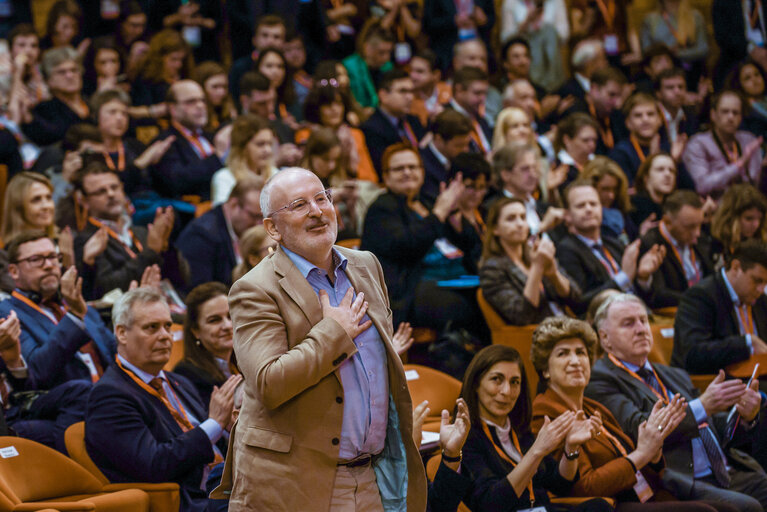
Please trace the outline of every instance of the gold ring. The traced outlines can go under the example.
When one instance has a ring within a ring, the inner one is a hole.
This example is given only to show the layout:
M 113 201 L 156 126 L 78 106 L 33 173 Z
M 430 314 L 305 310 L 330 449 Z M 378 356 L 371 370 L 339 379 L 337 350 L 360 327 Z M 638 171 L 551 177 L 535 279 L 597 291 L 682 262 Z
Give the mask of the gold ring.
M 659 425 L 658 428 L 659 431 L 662 431 L 663 430 L 663 426 L 661 425 Z

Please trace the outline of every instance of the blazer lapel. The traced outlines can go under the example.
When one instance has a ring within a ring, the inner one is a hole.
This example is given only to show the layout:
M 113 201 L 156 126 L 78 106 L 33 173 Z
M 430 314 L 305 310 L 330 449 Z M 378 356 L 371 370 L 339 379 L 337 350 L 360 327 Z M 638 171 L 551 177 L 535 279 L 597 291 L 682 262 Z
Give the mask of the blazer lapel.
M 169 372 L 165 372 L 165 375 L 169 383 L 179 397 L 185 407 L 188 407 L 190 411 L 201 424 L 207 417 L 206 413 L 198 407 L 200 404 L 199 399 L 187 393 L 187 389 L 181 385 L 177 378 Z
M 320 303 L 317 295 L 307 281 L 301 274 L 284 251 L 280 247 L 272 257 L 275 272 L 282 277 L 279 282 L 286 294 L 295 302 L 312 327 L 321 321 L 323 317 Z
M 162 422 L 173 431 L 176 436 L 181 435 L 183 431 L 161 400 L 149 394 L 145 391 L 123 370 L 115 365 L 115 371 L 118 371 L 121 377 L 133 391 L 146 399 L 146 400 L 150 401 L 153 407 L 162 417 Z

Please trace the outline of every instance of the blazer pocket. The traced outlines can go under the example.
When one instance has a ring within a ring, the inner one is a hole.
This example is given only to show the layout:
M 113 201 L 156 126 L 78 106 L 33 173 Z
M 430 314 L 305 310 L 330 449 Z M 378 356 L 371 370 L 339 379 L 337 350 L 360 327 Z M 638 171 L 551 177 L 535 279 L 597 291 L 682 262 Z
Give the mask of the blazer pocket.
M 292 443 L 292 436 L 290 435 L 257 427 L 248 427 L 243 436 L 243 440 L 246 445 L 265 449 L 283 453 L 289 453 Z

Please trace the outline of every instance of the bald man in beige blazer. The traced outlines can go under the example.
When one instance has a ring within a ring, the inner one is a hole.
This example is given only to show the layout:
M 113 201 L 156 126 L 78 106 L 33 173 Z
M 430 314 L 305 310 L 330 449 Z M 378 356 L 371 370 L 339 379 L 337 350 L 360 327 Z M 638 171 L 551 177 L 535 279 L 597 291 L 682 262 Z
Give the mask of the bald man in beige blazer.
M 331 199 L 317 177 L 305 170 L 289 169 L 281 171 L 268 181 L 262 192 L 261 204 L 266 231 L 281 247 L 233 285 L 229 297 L 234 333 L 234 350 L 245 381 L 245 394 L 239 418 L 231 433 L 229 450 L 221 485 L 212 496 L 230 498 L 229 511 L 424 511 L 426 506 L 427 487 L 423 464 L 412 436 L 412 405 L 401 363 L 391 341 L 394 332 L 382 268 L 373 254 L 333 246 L 338 228 Z M 345 284 L 349 289 L 344 296 L 328 297 Z M 362 420 L 364 433 L 352 426 Z M 363 390 L 351 387 L 359 382 Z

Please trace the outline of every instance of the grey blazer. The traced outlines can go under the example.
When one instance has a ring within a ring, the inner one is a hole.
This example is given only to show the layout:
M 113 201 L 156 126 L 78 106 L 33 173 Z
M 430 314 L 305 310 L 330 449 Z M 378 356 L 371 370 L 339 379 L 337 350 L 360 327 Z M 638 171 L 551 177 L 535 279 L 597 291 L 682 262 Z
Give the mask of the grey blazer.
M 559 297 L 554 286 L 546 277 L 542 278 L 545 292 L 542 296 L 538 307 L 533 306 L 524 296 L 524 289 L 527 277 L 523 271 L 507 256 L 495 256 L 484 261 L 479 271 L 480 285 L 485 299 L 508 324 L 515 325 L 525 325 L 539 323 L 545 318 L 554 314 L 550 305 L 553 299 L 562 306 L 566 305 L 572 308 L 580 300 L 581 290 L 569 275 L 559 266 L 559 271 L 570 281 L 570 293 L 568 297 Z

